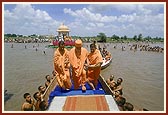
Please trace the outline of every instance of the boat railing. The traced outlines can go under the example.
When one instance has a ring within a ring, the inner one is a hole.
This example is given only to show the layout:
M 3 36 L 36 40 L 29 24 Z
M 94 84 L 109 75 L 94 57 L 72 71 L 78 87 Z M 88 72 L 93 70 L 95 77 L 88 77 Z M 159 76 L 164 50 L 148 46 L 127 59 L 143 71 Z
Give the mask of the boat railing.
M 113 92 L 105 80 L 104 77 L 103 78 L 101 74 L 98 79 L 102 86 L 102 87 L 106 93 L 108 95 L 112 95 L 113 97 L 113 93 L 111 92 Z
M 42 96 L 42 100 L 45 100 L 47 102 L 49 98 L 49 96 L 52 90 L 53 91 L 55 89 L 57 82 L 56 77 L 54 77 L 49 85 L 46 89 L 43 95 Z

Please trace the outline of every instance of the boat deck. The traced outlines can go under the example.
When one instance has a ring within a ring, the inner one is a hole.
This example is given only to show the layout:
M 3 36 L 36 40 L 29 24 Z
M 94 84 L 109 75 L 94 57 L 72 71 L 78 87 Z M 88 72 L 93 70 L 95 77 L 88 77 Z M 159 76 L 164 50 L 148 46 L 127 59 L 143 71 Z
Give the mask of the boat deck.
M 58 96 L 54 97 L 51 103 L 50 102 L 50 106 L 48 110 L 49 111 L 119 111 L 118 107 L 117 107 L 116 103 L 111 95 L 77 95 L 75 96 Z
M 115 101 L 112 95 L 107 95 L 105 91 L 103 89 L 100 83 L 98 83 L 96 90 L 94 90 L 90 89 L 90 87 L 87 83 L 86 86 L 87 90 L 84 92 L 82 92 L 81 87 L 77 90 L 74 90 L 74 89 L 73 85 L 72 88 L 69 90 L 65 90 L 61 89 L 58 85 L 50 94 L 49 99 L 49 106 L 50 104 L 48 111 L 119 111 L 119 110 Z

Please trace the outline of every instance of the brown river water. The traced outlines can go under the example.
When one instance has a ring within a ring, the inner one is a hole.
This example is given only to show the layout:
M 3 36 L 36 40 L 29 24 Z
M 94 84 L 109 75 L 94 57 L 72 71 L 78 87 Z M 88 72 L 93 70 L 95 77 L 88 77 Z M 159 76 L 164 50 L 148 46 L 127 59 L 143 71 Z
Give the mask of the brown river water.
M 165 74 L 165 62 L 164 64 L 165 53 L 154 52 L 144 51 L 130 51 L 129 48 L 130 48 L 129 44 L 113 44 L 107 43 L 109 44 L 105 44 L 107 46 L 107 50 L 111 52 L 113 59 L 111 65 L 105 69 L 101 71 L 102 76 L 106 79 L 113 73 L 115 80 L 120 77 L 124 79 L 122 84 L 123 88 L 123 95 L 127 101 L 131 103 L 136 107 L 141 108 L 145 108 L 151 111 L 165 111 L 165 85 L 166 81 Z M 11 48 L 12 43 L 4 43 L 3 54 L 3 69 L 2 74 L 3 72 L 2 81 L 3 81 L 2 88 L 7 90 L 8 96 L 7 98 L 4 98 L 3 105 L 4 111 L 20 111 L 22 103 L 24 102 L 23 94 L 28 91 L 32 96 L 38 90 L 38 86 L 43 85 L 45 81 L 45 77 L 47 74 L 51 75 L 53 68 L 53 54 L 55 49 L 49 48 L 44 47 L 50 43 L 39 43 L 39 45 L 34 43 L 13 43 L 13 48 Z M 89 43 L 85 43 L 83 46 L 89 50 Z M 158 46 L 164 47 L 164 44 L 150 44 L 154 46 Z M 126 51 L 122 51 L 121 48 L 122 45 L 126 47 Z M 118 45 L 116 49 L 114 49 L 114 45 Z M 46 55 L 42 52 L 45 51 Z M 99 44 L 103 46 L 104 44 Z

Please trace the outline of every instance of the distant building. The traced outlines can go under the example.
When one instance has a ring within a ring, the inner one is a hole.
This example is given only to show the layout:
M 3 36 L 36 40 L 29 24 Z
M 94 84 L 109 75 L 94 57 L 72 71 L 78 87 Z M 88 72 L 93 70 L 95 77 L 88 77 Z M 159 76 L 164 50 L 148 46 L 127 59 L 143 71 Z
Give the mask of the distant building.
M 58 28 L 57 30 L 58 34 L 58 37 L 59 41 L 62 40 L 64 41 L 71 40 L 71 36 L 70 38 L 69 35 L 70 29 L 62 23 Z

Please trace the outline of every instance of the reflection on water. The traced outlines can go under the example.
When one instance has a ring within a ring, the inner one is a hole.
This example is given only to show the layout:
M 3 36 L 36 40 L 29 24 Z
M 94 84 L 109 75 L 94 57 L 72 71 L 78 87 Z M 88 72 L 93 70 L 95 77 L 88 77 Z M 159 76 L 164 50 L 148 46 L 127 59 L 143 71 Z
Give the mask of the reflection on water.
M 101 71 L 101 73 L 105 79 L 109 77 L 111 73 L 115 76 L 115 80 L 120 77 L 122 77 L 124 81 L 123 82 L 123 96 L 126 97 L 127 101 L 138 107 L 142 108 L 146 108 L 152 111 L 164 111 L 164 53 L 151 52 L 143 51 L 130 51 L 128 45 L 124 44 L 126 48 L 126 52 L 121 50 L 121 44 L 117 44 L 117 49 L 112 48 L 115 44 L 108 44 L 107 49 L 112 53 L 113 59 L 111 65 L 106 69 Z M 39 44 L 13 44 L 13 48 L 11 48 L 11 43 L 5 43 L 4 46 L 4 88 L 8 90 L 8 93 L 13 95 L 4 103 L 4 111 L 19 111 L 24 100 L 23 95 L 24 93 L 28 92 L 33 95 L 37 90 L 38 86 L 44 85 L 45 79 L 45 75 L 50 74 L 50 76 L 53 69 L 53 57 L 54 49 L 46 48 L 44 47 L 48 44 L 43 43 Z M 83 46 L 89 49 L 89 44 Z M 46 55 L 43 52 L 45 51 Z M 163 45 L 164 44 L 158 44 Z

